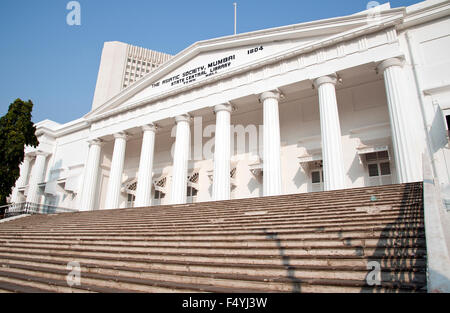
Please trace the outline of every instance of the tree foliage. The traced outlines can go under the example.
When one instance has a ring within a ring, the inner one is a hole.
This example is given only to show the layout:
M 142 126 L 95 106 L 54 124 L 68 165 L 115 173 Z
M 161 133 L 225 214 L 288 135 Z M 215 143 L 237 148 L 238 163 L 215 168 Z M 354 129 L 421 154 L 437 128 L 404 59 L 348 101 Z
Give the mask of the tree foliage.
M 39 144 L 38 140 L 35 134 L 36 128 L 31 120 L 32 114 L 33 104 L 31 100 L 25 102 L 20 99 L 16 99 L 13 103 L 10 104 L 8 112 L 4 116 L 0 118 L 0 205 L 6 204 L 6 200 L 20 175 L 20 165 L 24 159 L 24 150 L 27 145 L 35 147 Z

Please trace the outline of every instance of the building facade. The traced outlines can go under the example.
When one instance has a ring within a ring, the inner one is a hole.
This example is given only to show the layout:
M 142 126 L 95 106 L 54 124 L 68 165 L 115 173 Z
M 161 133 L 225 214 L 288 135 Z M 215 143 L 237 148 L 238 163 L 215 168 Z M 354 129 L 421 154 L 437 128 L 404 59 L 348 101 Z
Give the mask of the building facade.
M 133 59 L 120 56 L 123 65 L 113 69 L 101 66 L 92 110 L 80 119 L 64 124 L 46 120 L 37 124 L 38 148 L 27 148 L 20 176 L 10 198 L 15 203 L 27 202 L 87 211 L 91 210 L 211 201 L 309 192 L 419 181 L 423 180 L 422 157 L 426 154 L 432 161 L 434 174 L 439 180 L 444 197 L 450 198 L 449 164 L 450 78 L 450 1 L 430 0 L 409 7 L 391 8 L 389 4 L 348 16 L 293 25 L 197 42 L 174 56 L 159 54 L 161 62 L 152 70 L 145 69 L 141 79 L 126 80 L 127 65 L 133 65 Z M 113 80 L 120 81 L 111 95 L 106 86 Z

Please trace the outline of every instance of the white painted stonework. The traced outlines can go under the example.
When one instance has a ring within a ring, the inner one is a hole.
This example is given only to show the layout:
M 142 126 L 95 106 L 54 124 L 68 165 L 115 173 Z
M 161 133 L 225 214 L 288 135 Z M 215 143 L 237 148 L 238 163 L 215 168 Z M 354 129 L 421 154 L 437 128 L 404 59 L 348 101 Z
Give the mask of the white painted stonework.
M 21 175 L 11 196 L 14 202 L 31 202 L 81 210 L 91 210 L 246 198 L 348 188 L 422 180 L 422 153 L 429 155 L 444 196 L 450 198 L 450 161 L 447 117 L 450 113 L 450 1 L 434 0 L 396 9 L 384 4 L 376 17 L 368 18 L 368 12 L 213 39 L 195 43 L 126 87 L 116 85 L 126 77 L 120 70 L 102 68 L 102 82 L 93 109 L 80 119 L 64 124 L 46 120 L 37 124 L 38 148 L 26 148 L 27 161 L 21 166 Z M 112 84 L 121 90 L 111 96 Z M 104 63 L 114 65 L 108 58 Z

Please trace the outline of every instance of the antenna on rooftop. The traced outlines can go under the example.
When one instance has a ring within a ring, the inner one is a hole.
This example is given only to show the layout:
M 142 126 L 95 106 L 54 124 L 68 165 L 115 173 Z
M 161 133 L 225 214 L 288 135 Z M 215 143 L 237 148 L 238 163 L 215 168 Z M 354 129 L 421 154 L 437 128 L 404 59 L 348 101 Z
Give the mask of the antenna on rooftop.
M 236 28 L 237 24 L 237 3 L 235 2 L 233 3 L 234 7 L 234 35 L 236 35 L 237 31 L 237 26 Z

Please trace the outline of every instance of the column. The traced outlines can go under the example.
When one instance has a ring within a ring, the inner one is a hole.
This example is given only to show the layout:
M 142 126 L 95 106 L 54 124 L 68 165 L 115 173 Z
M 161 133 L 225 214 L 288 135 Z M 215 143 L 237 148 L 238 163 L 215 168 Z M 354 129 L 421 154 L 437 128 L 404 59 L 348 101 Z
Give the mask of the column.
M 214 110 L 216 117 L 215 145 L 214 160 L 213 185 L 213 198 L 215 201 L 226 200 L 230 200 L 230 157 L 231 153 L 230 122 L 232 107 L 230 104 L 215 105 Z
M 279 92 L 275 91 L 261 93 L 260 100 L 263 104 L 263 122 L 264 126 L 263 143 L 263 182 L 264 196 L 274 196 L 282 194 L 281 164 L 280 157 L 280 136 L 279 113 L 278 103 L 280 96 Z
M 325 191 L 343 189 L 345 188 L 345 175 L 343 161 L 343 154 L 341 136 L 341 131 L 337 103 L 335 86 L 338 78 L 334 74 L 328 76 L 320 77 L 313 82 L 318 90 L 320 114 L 321 133 L 322 145 L 323 168 L 324 180 L 324 187 Z
M 106 196 L 105 209 L 114 209 L 119 208 L 119 204 L 121 191 L 121 187 L 126 148 L 127 134 L 123 132 L 121 132 L 114 135 L 115 140 L 109 180 L 107 192 Z
M 30 179 L 27 197 L 26 202 L 35 204 L 39 204 L 40 200 L 39 188 L 38 184 L 44 182 L 45 169 L 47 153 L 40 151 L 36 151 L 36 159 L 34 165 L 32 169 L 32 173 Z
M 20 200 L 19 193 L 19 188 L 25 186 L 27 182 L 29 173 L 30 164 L 32 159 L 30 155 L 25 155 L 24 158 L 23 162 L 20 168 L 20 176 L 17 181 L 14 189 L 13 190 L 11 197 L 11 202 L 14 203 L 19 203 L 21 199 Z
M 405 79 L 402 68 L 402 61 L 397 58 L 392 58 L 384 61 L 378 65 L 379 74 L 383 72 L 387 97 L 390 119 L 394 153 L 396 161 L 396 170 L 399 183 L 404 183 L 413 182 L 421 180 L 420 173 L 421 165 L 417 160 L 416 156 L 413 129 L 414 125 L 410 125 L 411 117 L 411 112 L 410 104 L 408 100 L 408 92 L 405 85 Z
M 79 211 L 90 211 L 94 210 L 97 192 L 97 186 L 99 174 L 100 164 L 100 158 L 101 152 L 102 140 L 98 139 L 93 140 L 89 141 L 89 149 L 87 163 L 86 161 L 84 172 L 84 178 L 83 183 Z
M 154 150 L 155 142 L 156 126 L 152 124 L 141 127 L 143 131 L 143 136 L 139 168 L 137 181 L 137 185 L 135 205 L 137 207 L 151 206 L 152 196 L 151 192 L 152 186 L 152 174 L 153 168 Z
M 187 189 L 188 164 L 190 148 L 190 117 L 187 113 L 176 117 L 175 120 L 177 125 L 176 132 L 176 139 L 174 153 L 174 157 L 172 173 L 171 192 L 171 204 L 181 204 L 186 203 Z

